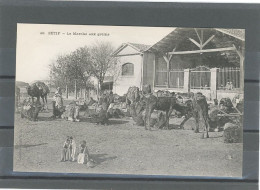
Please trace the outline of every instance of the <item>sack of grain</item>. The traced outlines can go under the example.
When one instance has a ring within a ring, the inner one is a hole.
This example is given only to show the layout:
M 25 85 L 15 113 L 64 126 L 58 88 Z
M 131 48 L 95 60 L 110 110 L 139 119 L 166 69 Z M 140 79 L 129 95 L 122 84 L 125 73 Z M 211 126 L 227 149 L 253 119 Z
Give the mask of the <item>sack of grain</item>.
M 226 123 L 224 127 L 224 135 L 223 133 L 224 138 L 224 142 L 227 143 L 242 143 L 243 139 L 243 134 L 242 127 L 239 126 L 235 124 L 231 123 Z

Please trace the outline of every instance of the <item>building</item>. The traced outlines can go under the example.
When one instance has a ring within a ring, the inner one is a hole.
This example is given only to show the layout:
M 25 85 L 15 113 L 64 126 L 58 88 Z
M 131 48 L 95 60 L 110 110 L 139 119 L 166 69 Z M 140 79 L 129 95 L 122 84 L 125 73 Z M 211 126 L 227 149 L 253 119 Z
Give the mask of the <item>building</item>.
M 228 97 L 232 98 L 238 93 L 243 93 L 244 85 L 244 60 L 245 38 L 245 31 L 241 29 L 229 29 L 207 28 L 176 28 L 176 29 L 145 51 L 153 54 L 153 61 L 149 61 L 147 69 L 153 72 L 153 81 L 152 86 L 154 90 L 166 90 L 178 92 L 197 92 L 199 91 L 206 95 L 208 99 L 219 99 L 223 97 Z M 151 84 L 150 80 L 147 84 Z
M 166 90 L 178 92 L 201 92 L 206 95 L 208 99 L 219 99 L 223 97 L 232 97 L 239 93 L 243 92 L 244 86 L 244 60 L 245 38 L 245 31 L 241 29 L 198 28 L 176 28 L 162 39 L 150 47 L 138 44 L 126 43 L 119 47 L 113 55 L 119 57 L 121 62 L 122 72 L 120 78 L 117 83 L 117 90 L 118 94 L 126 93 L 129 86 L 138 86 L 141 90 L 143 85 L 150 84 L 153 90 Z
M 144 58 L 144 53 L 150 46 L 142 44 L 130 43 L 124 43 L 117 49 L 116 49 L 112 56 L 117 57 L 118 57 L 119 61 L 119 76 L 115 79 L 114 80 L 113 88 L 113 92 L 120 95 L 126 94 L 130 86 L 136 86 L 141 89 L 144 82 L 143 80 L 147 78 L 146 77 L 144 73 L 144 69 L 146 71 L 145 67 Z

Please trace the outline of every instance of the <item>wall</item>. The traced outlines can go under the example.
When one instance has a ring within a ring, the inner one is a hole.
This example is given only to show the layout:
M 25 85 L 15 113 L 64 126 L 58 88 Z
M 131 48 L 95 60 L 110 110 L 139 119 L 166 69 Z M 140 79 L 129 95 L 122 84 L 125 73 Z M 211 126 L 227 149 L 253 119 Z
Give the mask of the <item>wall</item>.
M 223 98 L 230 98 L 231 100 L 238 94 L 242 94 L 245 92 L 239 91 L 225 90 L 217 90 L 217 99 L 219 100 Z
M 115 93 L 119 95 L 123 95 L 126 94 L 129 88 L 129 87 L 134 86 L 141 88 L 141 81 L 142 63 L 142 55 L 131 55 L 127 56 L 120 56 L 119 59 L 120 59 L 119 63 L 120 69 L 122 65 L 126 63 L 133 63 L 134 65 L 134 75 L 132 76 L 122 76 L 121 73 L 117 80 L 114 83 L 113 89 L 113 93 Z
M 153 88 L 154 76 L 154 61 L 155 57 L 153 53 L 145 52 L 143 56 L 144 61 L 143 62 L 143 83 L 144 85 L 147 84 L 151 85 L 152 89 Z

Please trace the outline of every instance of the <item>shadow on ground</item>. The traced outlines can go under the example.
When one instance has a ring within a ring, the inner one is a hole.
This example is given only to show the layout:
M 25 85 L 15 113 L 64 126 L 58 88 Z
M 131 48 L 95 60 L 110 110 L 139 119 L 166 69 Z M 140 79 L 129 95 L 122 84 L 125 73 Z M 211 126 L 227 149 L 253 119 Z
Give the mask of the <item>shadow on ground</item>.
M 125 120 L 116 120 L 110 119 L 109 121 L 109 125 L 117 125 L 129 123 L 129 121 Z
M 118 157 L 116 156 L 107 156 L 107 154 L 91 154 L 90 156 L 96 163 L 97 164 L 101 164 L 103 162 L 110 160 L 116 159 Z
M 26 145 L 14 145 L 14 148 L 18 149 L 19 148 L 26 148 L 33 147 L 40 146 L 48 144 L 49 143 L 39 143 L 41 144 L 28 145 L 30 144 Z

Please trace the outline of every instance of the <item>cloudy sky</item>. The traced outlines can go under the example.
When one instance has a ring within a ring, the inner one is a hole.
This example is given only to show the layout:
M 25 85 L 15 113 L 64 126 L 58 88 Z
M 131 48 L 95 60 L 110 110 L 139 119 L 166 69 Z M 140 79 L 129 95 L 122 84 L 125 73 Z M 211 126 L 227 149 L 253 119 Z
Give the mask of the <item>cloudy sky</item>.
M 18 24 L 17 29 L 17 46 L 16 69 L 16 80 L 20 81 L 29 82 L 29 83 L 35 80 L 45 80 L 49 79 L 49 65 L 56 59 L 58 55 L 69 53 L 80 47 L 91 44 L 97 41 L 110 41 L 116 49 L 118 47 L 123 43 L 130 42 L 151 45 L 155 43 L 171 32 L 175 28 L 165 27 L 143 27 L 107 26 L 73 25 L 28 24 Z M 73 33 L 83 33 L 88 35 L 73 35 Z M 89 35 L 94 34 L 96 35 Z

